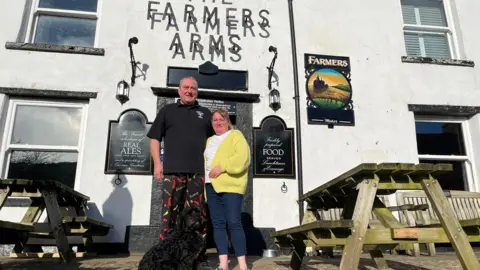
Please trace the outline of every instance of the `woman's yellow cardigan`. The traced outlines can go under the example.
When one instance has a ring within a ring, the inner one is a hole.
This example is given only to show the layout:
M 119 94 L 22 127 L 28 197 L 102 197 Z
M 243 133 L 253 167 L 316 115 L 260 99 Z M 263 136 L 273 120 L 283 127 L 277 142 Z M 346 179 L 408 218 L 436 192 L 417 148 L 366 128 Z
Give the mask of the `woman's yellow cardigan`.
M 250 164 L 250 148 L 243 134 L 238 130 L 231 130 L 230 134 L 221 142 L 213 159 L 210 168 L 214 168 L 216 165 L 220 164 L 222 172 L 217 178 L 209 178 L 214 189 L 217 193 L 221 193 L 225 192 L 243 194 L 245 193 L 248 180 L 248 168 Z M 210 141 L 212 137 L 207 139 L 207 146 Z M 205 200 L 207 195 L 205 191 Z M 204 153 L 204 161 L 206 159 Z

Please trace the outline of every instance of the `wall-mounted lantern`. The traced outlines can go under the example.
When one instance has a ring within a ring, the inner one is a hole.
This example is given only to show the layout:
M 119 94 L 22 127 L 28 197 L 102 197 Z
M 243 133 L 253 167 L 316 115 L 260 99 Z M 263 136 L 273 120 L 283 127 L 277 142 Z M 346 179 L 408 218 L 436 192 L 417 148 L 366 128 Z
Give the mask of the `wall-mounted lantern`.
M 281 108 L 280 99 L 280 92 L 276 89 L 274 89 L 269 92 L 269 106 L 275 111 L 276 111 Z
M 273 74 L 274 67 L 277 56 L 277 48 L 273 46 L 269 46 L 269 52 L 273 52 L 274 56 L 271 63 L 269 67 L 267 67 L 268 71 L 268 88 L 270 92 L 269 93 L 269 106 L 275 111 L 276 111 L 281 107 L 280 100 L 280 92 L 276 89 L 272 89 L 271 81 Z
M 116 98 L 122 105 L 129 100 L 129 95 L 130 87 L 128 84 L 124 79 L 117 84 Z

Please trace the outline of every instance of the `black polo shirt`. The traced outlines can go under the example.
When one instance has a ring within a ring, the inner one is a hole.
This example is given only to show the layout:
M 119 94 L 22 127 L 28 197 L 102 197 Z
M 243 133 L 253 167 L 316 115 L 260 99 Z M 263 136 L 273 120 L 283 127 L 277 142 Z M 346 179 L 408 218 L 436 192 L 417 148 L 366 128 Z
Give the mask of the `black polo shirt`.
M 150 138 L 164 142 L 163 174 L 186 173 L 204 173 L 204 152 L 207 138 L 214 134 L 211 122 L 212 115 L 209 109 L 201 106 L 197 102 L 193 105 L 187 105 L 181 104 L 179 99 L 179 102 L 166 105 L 159 111 L 147 135 Z

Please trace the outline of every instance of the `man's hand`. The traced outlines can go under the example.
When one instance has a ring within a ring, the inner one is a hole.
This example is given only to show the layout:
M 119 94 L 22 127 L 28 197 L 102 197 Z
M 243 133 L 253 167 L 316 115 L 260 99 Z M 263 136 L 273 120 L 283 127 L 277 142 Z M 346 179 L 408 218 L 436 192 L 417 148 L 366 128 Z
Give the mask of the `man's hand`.
M 154 166 L 154 175 L 156 180 L 161 181 L 163 177 L 163 166 L 160 162 L 160 164 Z
M 209 176 L 211 178 L 215 178 L 219 176 L 222 172 L 221 170 L 221 166 L 219 165 L 217 165 L 210 171 Z

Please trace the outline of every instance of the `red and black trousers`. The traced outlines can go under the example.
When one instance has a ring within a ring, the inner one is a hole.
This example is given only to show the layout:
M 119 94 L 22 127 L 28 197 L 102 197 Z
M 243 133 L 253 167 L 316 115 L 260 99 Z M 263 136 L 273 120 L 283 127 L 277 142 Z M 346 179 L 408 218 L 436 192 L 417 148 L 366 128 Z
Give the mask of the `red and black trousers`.
M 169 174 L 164 176 L 163 182 L 162 199 L 162 229 L 159 236 L 163 241 L 164 233 L 167 232 L 175 224 L 177 217 L 186 207 L 197 207 L 201 209 L 204 216 L 206 216 L 204 197 L 204 176 L 197 174 Z M 204 229 L 204 237 L 206 237 L 206 226 Z

